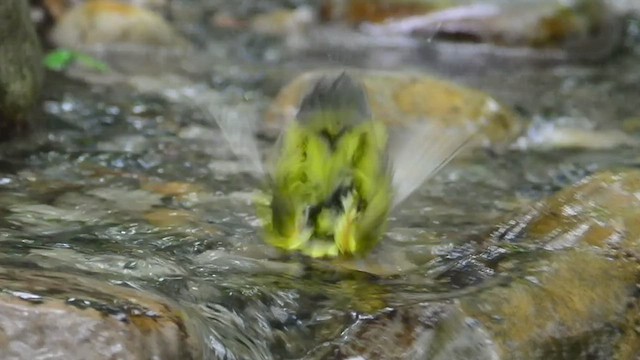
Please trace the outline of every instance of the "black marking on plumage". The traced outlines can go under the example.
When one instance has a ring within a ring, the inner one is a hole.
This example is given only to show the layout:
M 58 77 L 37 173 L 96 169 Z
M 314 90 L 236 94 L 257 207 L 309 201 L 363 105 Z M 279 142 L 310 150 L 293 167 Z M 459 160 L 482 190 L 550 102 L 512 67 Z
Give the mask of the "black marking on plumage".
M 307 225 L 312 226 L 317 222 L 317 218 L 323 209 L 329 209 L 339 214 L 345 213 L 342 202 L 348 195 L 354 191 L 353 183 L 348 183 L 338 186 L 330 196 L 322 202 L 311 206 L 308 208 Z
M 320 134 L 323 139 L 327 142 L 332 152 L 336 152 L 335 151 L 337 147 L 337 144 L 340 139 L 345 133 L 351 129 L 350 125 L 345 127 L 341 128 L 339 132 L 337 134 L 333 134 L 328 130 L 330 129 L 324 129 L 320 131 Z
M 312 205 L 307 208 L 306 220 L 306 225 L 311 228 L 315 226 L 318 217 L 322 209 L 323 208 L 319 205 Z
M 343 209 L 342 205 L 342 200 L 349 195 L 349 193 L 353 191 L 353 187 L 352 184 L 346 184 L 338 187 L 325 203 L 324 206 L 335 210 L 339 210 L 341 213 Z
M 314 227 L 322 210 L 330 210 L 338 214 L 344 214 L 344 210 L 342 202 L 347 196 L 352 195 L 356 192 L 355 185 L 351 182 L 347 182 L 338 186 L 328 198 L 321 202 L 307 207 L 306 212 L 307 226 Z M 358 211 L 364 211 L 367 206 L 367 202 L 356 195 L 357 207 Z
M 281 192 L 276 190 L 274 192 L 272 200 L 270 205 L 273 216 L 273 225 L 274 229 L 281 234 L 287 233 L 288 224 L 287 219 L 293 215 L 294 208 L 285 196 L 283 196 Z
M 298 121 L 305 123 L 312 119 L 313 117 L 327 111 L 340 111 L 352 113 L 353 117 L 339 120 L 344 121 L 344 125 L 353 125 L 370 119 L 371 115 L 370 109 L 366 93 L 362 85 L 357 82 L 344 71 L 336 78 L 332 79 L 325 77 L 320 78 L 313 88 L 302 100 L 296 117 Z

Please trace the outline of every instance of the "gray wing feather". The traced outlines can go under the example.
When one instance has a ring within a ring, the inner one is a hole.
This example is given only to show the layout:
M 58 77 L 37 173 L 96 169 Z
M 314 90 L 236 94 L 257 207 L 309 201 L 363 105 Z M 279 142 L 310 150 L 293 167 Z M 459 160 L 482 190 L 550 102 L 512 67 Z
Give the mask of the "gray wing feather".
M 197 104 L 204 114 L 213 119 L 218 125 L 232 152 L 242 161 L 247 161 L 252 169 L 251 174 L 260 179 L 266 174 L 261 155 L 255 135 L 256 120 L 256 114 L 254 109 L 242 109 L 242 107 L 234 107 L 226 106 L 216 103 L 205 103 L 200 100 Z
M 392 186 L 394 190 L 394 198 L 393 207 L 397 206 L 426 181 L 433 176 L 468 145 L 475 133 L 475 129 L 458 127 L 448 128 L 440 125 L 425 121 L 409 125 L 401 129 L 395 129 L 390 135 L 389 154 L 389 164 L 392 176 Z

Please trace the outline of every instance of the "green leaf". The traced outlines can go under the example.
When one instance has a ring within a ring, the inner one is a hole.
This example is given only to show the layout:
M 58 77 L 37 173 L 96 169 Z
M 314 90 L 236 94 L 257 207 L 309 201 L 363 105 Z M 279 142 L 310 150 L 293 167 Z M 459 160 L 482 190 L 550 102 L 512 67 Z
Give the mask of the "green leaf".
M 61 71 L 67 68 L 73 62 L 74 58 L 73 52 L 64 49 L 60 49 L 52 52 L 46 55 L 44 59 L 44 63 L 45 67 L 51 70 L 57 71 Z
M 88 68 L 102 72 L 105 72 L 109 70 L 109 68 L 107 64 L 87 55 L 79 53 L 76 53 L 76 60 L 82 65 Z
M 55 71 L 62 71 L 68 68 L 72 63 L 77 62 L 81 65 L 90 69 L 105 72 L 109 70 L 109 68 L 107 64 L 96 59 L 88 55 L 65 49 L 57 49 L 46 55 L 44 59 L 44 64 L 46 68 Z

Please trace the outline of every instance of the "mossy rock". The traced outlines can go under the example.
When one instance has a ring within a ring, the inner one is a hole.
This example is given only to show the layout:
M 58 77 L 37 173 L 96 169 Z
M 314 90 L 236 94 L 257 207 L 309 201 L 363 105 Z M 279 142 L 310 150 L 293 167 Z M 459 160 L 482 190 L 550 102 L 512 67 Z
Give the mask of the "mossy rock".
M 27 2 L 22 0 L 5 0 L 0 3 L 0 17 L 4 20 L 0 21 L 0 139 L 6 139 L 27 128 L 29 124 L 29 112 L 36 102 L 39 96 L 43 76 L 42 57 L 40 44 L 36 34 L 35 28 L 30 18 Z

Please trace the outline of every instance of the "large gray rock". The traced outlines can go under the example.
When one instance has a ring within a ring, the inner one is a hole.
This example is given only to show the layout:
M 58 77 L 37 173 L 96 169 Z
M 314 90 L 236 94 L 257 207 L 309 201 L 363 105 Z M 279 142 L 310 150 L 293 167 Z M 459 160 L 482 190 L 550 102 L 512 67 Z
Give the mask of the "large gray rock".
M 42 56 L 40 45 L 34 26 L 30 19 L 28 6 L 26 0 L 2 0 L 0 4 L 0 53 L 0 139 L 9 137 L 17 130 L 24 129 L 27 125 L 28 113 L 38 97 L 43 75 Z

